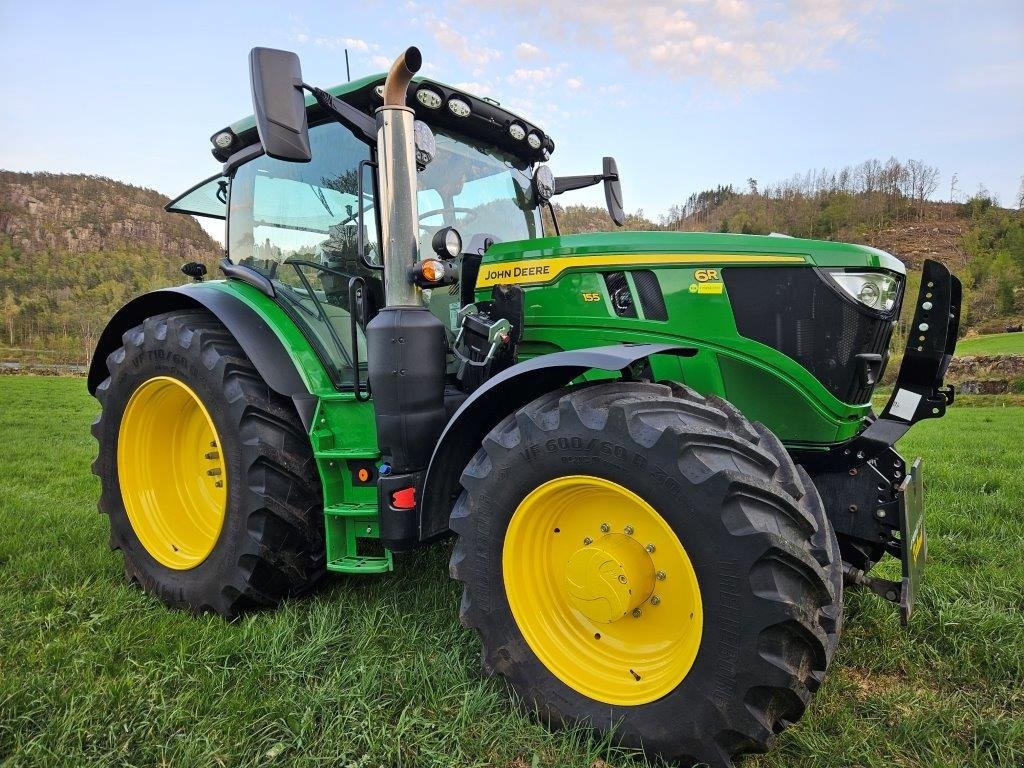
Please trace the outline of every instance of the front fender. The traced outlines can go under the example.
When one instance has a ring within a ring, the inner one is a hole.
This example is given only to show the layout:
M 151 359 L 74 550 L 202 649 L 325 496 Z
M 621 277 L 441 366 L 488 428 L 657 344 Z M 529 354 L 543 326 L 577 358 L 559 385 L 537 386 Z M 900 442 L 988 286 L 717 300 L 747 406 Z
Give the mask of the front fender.
M 274 332 L 254 310 L 233 294 L 201 285 L 192 285 L 158 290 L 144 294 L 130 301 L 115 313 L 100 336 L 90 364 L 87 382 L 88 391 L 93 394 L 108 374 L 106 363 L 107 356 L 121 346 L 123 333 L 154 315 L 177 310 L 206 309 L 225 325 L 262 377 L 273 390 L 292 399 L 304 424 L 309 428 L 316 405 L 316 397 L 311 395 L 289 354 Z
M 638 361 L 656 354 L 666 354 L 689 357 L 697 353 L 697 349 L 666 344 L 623 344 L 553 353 L 530 359 L 512 366 L 488 380 L 465 401 L 446 425 L 432 455 L 424 478 L 419 509 L 419 540 L 424 543 L 447 533 L 450 512 L 461 489 L 459 479 L 463 470 L 480 446 L 485 435 L 504 417 L 542 395 L 564 386 L 588 370 L 623 371 Z

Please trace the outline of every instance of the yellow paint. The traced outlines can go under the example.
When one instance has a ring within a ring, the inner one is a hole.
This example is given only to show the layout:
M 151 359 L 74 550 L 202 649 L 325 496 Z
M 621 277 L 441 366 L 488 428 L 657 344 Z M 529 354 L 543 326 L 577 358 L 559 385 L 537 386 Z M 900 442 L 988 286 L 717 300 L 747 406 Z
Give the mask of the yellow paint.
M 144 382 L 129 399 L 120 425 L 117 452 L 118 475 L 123 503 L 134 532 L 145 549 L 159 563 L 176 570 L 190 569 L 203 562 L 215 546 L 223 525 L 227 502 L 227 478 L 221 443 L 212 419 L 197 394 L 179 379 L 159 375 Z
M 913 563 L 917 563 L 923 547 L 925 539 L 923 531 L 919 528 L 916 532 L 916 535 L 912 544 L 911 554 Z
M 566 270 L 578 268 L 609 267 L 633 268 L 647 266 L 670 265 L 718 264 L 781 263 L 805 263 L 805 257 L 767 254 L 720 254 L 698 253 L 690 254 L 639 253 L 635 254 L 608 254 L 544 258 L 484 264 L 481 268 L 476 284 L 477 290 L 500 284 L 537 284 L 555 281 Z
M 504 585 L 512 614 L 529 647 L 543 664 L 564 683 L 586 697 L 612 705 L 635 706 L 655 701 L 675 689 L 689 673 L 700 646 L 703 622 L 701 595 L 695 570 L 677 535 L 659 513 L 638 495 L 613 481 L 586 475 L 571 475 L 548 481 L 528 494 L 517 508 L 506 531 L 502 559 Z

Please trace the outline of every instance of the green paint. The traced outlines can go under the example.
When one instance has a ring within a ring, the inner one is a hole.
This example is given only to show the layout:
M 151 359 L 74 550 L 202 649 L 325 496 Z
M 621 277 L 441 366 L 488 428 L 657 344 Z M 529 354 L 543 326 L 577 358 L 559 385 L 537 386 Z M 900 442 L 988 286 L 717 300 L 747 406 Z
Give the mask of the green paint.
M 482 261 L 481 274 L 513 262 L 539 262 L 559 258 L 557 276 L 546 283 L 524 284 L 526 316 L 520 359 L 566 350 L 630 342 L 671 343 L 698 349 L 694 357 L 657 356 L 651 360 L 653 379 L 682 382 L 700 392 L 726 397 L 753 420 L 762 421 L 791 447 L 823 447 L 855 436 L 870 405 L 842 403 L 799 363 L 776 350 L 738 335 L 728 293 L 723 286 L 707 293 L 695 292 L 697 284 L 720 283 L 721 270 L 733 265 L 769 269 L 779 266 L 882 268 L 905 274 L 903 265 L 887 253 L 864 246 L 776 237 L 697 233 L 638 232 L 579 235 L 503 243 L 493 246 Z M 376 487 L 355 484 L 347 462 L 353 459 L 380 462 L 372 402 L 358 402 L 351 392 L 335 388 L 328 366 L 279 303 L 239 281 L 213 281 L 202 286 L 231 293 L 258 313 L 282 342 L 309 391 L 319 398 L 310 438 L 323 485 L 328 570 L 350 573 L 382 572 L 393 568 L 390 551 L 365 556 L 357 540 L 380 537 Z M 625 268 L 649 267 L 657 276 L 665 298 L 669 321 L 644 318 L 632 276 L 627 277 L 639 317 L 617 317 L 601 273 Z M 753 263 L 742 261 L 751 258 L 787 257 L 789 261 Z M 615 377 L 609 372 L 591 371 L 582 378 L 590 380 Z M 702 269 L 718 269 L 718 278 L 708 280 Z M 478 289 L 477 300 L 487 300 L 491 290 Z M 601 265 L 589 263 L 604 257 Z
M 696 275 L 699 268 L 727 269 L 730 264 L 767 269 L 796 266 L 795 262 L 744 264 L 741 259 L 756 256 L 797 257 L 810 266 L 886 269 L 905 275 L 904 265 L 886 252 L 865 246 L 779 237 L 709 233 L 629 232 L 563 236 L 498 244 L 489 249 L 481 265 L 481 276 L 510 262 L 582 257 L 580 267 L 568 267 L 552 282 L 525 286 L 526 325 L 522 353 L 530 357 L 555 351 L 627 342 L 646 343 L 670 342 L 699 349 L 692 359 L 654 361 L 655 378 L 674 379 L 703 393 L 721 396 L 733 402 L 750 418 L 764 423 L 789 445 L 824 446 L 854 437 L 870 405 L 842 403 L 799 363 L 772 348 L 738 335 L 728 293 L 691 293 L 691 286 L 701 284 Z M 668 322 L 616 317 L 601 273 L 648 266 L 658 276 L 670 318 Z M 586 257 L 622 256 L 618 266 L 591 266 Z M 489 288 L 477 292 L 478 301 L 489 298 Z M 665 264 L 666 256 L 678 254 L 679 262 Z M 587 301 L 586 295 L 600 295 L 600 301 Z M 708 263 L 692 263 L 704 256 Z M 741 257 L 730 263 L 729 254 Z
M 377 539 L 379 534 L 376 487 L 354 485 L 347 463 L 350 458 L 378 462 L 380 455 L 376 441 L 376 433 L 372 403 L 357 401 L 351 391 L 337 391 L 324 364 L 319 359 L 312 345 L 277 302 L 247 284 L 234 280 L 204 282 L 202 286 L 230 293 L 254 310 L 264 320 L 284 346 L 308 390 L 318 397 L 310 438 L 323 490 L 328 570 L 349 573 L 372 573 L 392 570 L 392 554 L 385 550 L 376 557 L 359 555 L 356 538 Z

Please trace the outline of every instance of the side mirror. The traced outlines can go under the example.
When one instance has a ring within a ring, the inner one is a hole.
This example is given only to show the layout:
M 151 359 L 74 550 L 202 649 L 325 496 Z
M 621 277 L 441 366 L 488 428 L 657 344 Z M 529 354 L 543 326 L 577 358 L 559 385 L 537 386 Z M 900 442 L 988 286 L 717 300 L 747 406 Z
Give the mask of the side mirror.
M 613 157 L 603 157 L 603 165 L 604 189 L 607 208 L 610 216 L 616 226 L 621 227 L 625 222 L 625 215 L 622 198 L 621 184 L 618 173 L 616 161 Z
M 266 154 L 272 158 L 295 162 L 308 162 L 311 158 L 305 102 L 302 86 L 301 70 L 298 56 L 292 52 L 268 48 L 256 47 L 250 51 L 250 69 L 253 104 L 258 133 Z

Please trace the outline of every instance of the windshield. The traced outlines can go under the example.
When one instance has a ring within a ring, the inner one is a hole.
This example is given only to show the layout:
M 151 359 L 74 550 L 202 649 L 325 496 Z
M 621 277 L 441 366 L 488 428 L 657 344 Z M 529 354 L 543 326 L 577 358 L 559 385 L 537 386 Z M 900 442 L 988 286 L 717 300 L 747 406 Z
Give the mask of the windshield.
M 507 153 L 478 141 L 440 129 L 435 129 L 437 152 L 435 160 L 423 171 L 418 174 L 418 204 L 420 224 L 420 250 L 424 255 L 429 253 L 432 235 L 441 227 L 454 226 L 463 238 L 465 253 L 481 253 L 486 239 L 498 242 L 539 237 L 541 233 L 540 212 L 533 202 L 532 187 L 532 170 L 522 161 Z

